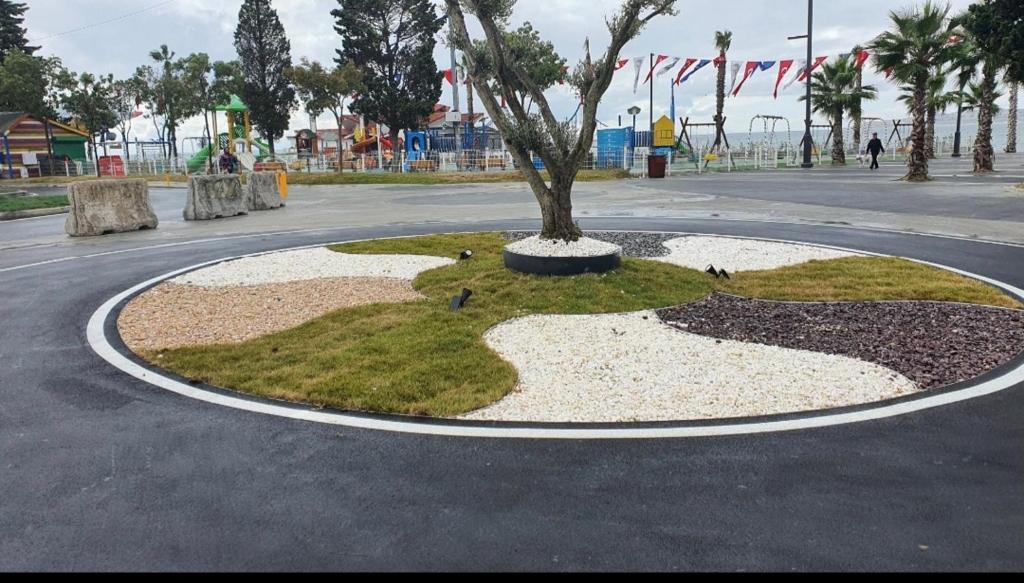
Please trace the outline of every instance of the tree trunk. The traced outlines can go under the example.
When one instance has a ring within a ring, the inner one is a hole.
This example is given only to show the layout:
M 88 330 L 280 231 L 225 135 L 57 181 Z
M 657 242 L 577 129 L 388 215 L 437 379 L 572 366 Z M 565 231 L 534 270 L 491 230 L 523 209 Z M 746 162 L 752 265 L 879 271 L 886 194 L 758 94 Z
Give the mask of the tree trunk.
M 276 161 L 275 142 L 272 138 L 268 140 L 269 144 L 270 158 L 272 161 Z
M 832 160 L 834 165 L 846 165 L 843 120 L 843 112 L 841 110 L 834 115 L 833 120 L 834 125 L 832 151 Z
M 925 152 L 926 144 L 926 112 L 927 78 L 919 77 L 915 82 L 913 105 L 912 150 L 908 159 L 908 173 L 906 177 L 908 181 L 922 182 L 930 180 L 928 159 Z
M 204 130 L 207 141 L 208 157 L 208 163 L 207 172 L 213 174 L 213 153 L 214 149 L 211 135 L 209 119 L 209 112 L 204 109 Z
M 468 121 L 471 132 L 472 139 L 471 146 L 473 150 L 480 150 L 479 138 L 477 134 L 474 119 L 474 90 L 471 80 L 467 80 L 466 86 L 467 92 L 467 105 Z
M 713 121 L 716 125 L 716 133 L 715 142 L 710 150 L 718 152 L 723 142 L 724 130 L 724 112 L 725 94 L 726 72 L 727 65 L 726 58 L 726 53 L 721 52 L 719 57 L 721 61 L 718 67 L 716 91 L 716 114 Z
M 863 116 L 862 105 L 862 100 L 858 100 L 858 102 L 855 106 L 852 116 L 853 126 L 853 134 L 852 138 L 854 155 L 859 157 L 862 138 L 862 120 Z M 857 69 L 856 84 L 856 88 L 858 95 L 861 91 L 863 86 L 863 67 Z M 855 61 L 858 57 L 858 52 L 854 51 L 854 57 Z
M 978 132 L 975 145 L 974 168 L 974 173 L 985 173 L 994 171 L 994 150 L 992 146 L 992 122 L 996 77 L 994 67 L 987 63 L 983 66 L 981 85 L 982 92 L 981 101 L 978 106 Z
M 557 176 L 558 172 L 552 172 L 552 182 L 550 187 L 539 193 L 535 192 L 541 207 L 543 223 L 541 234 L 542 239 L 569 241 L 576 241 L 582 236 L 582 232 L 573 220 L 571 199 L 572 179 Z
M 1008 133 L 1007 140 L 1006 153 L 1017 153 L 1018 112 L 1019 104 L 1018 102 L 1019 84 L 1015 83 L 1009 83 Z
M 933 106 L 927 106 L 926 123 L 926 145 L 925 154 L 930 161 L 936 159 L 935 148 L 936 150 L 935 135 L 935 127 L 937 115 L 937 109 Z
M 343 173 L 344 154 L 342 134 L 344 114 L 342 113 L 335 115 L 338 132 L 337 155 L 338 169 L 338 173 Z M 342 100 L 341 111 L 343 112 L 344 105 Z

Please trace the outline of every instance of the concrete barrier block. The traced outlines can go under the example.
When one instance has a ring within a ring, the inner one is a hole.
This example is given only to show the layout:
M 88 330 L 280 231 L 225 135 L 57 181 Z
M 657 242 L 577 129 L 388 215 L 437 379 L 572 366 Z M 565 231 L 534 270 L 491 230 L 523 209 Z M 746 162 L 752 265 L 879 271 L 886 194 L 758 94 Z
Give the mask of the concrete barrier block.
M 189 178 L 189 185 L 187 198 L 183 216 L 186 221 L 208 220 L 231 217 L 248 214 L 247 196 L 243 190 L 239 175 L 197 175 Z
M 262 173 L 254 173 L 250 175 L 246 188 L 248 192 L 247 198 L 249 210 L 260 211 L 276 209 L 284 206 L 278 186 L 278 178 L 275 173 L 267 172 Z
M 65 224 L 65 232 L 72 237 L 92 236 L 149 229 L 155 229 L 158 225 L 158 220 L 150 203 L 148 185 L 145 180 L 126 179 L 87 181 L 73 183 L 68 186 L 69 212 Z

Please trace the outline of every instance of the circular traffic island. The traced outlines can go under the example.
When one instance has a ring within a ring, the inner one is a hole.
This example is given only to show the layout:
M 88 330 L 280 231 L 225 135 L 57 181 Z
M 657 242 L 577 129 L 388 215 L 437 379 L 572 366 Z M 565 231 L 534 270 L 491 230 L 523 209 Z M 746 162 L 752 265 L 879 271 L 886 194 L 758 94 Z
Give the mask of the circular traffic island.
M 811 245 L 723 237 L 649 233 L 593 233 L 573 244 L 540 240 L 534 233 L 472 233 L 364 241 L 233 259 L 172 277 L 130 299 L 116 315 L 121 339 L 159 375 L 162 368 L 198 385 L 341 411 L 439 418 L 448 423 L 604 424 L 718 422 L 836 410 L 912 399 L 1024 370 L 1024 312 L 1018 299 L 991 285 L 950 271 L 908 260 Z M 710 264 L 732 276 L 717 278 L 704 268 Z
M 503 257 L 506 267 L 520 273 L 543 276 L 571 276 L 606 273 L 620 267 L 622 259 L 622 246 L 590 238 L 582 238 L 573 242 L 558 240 L 546 240 L 536 235 L 510 244 L 503 249 Z

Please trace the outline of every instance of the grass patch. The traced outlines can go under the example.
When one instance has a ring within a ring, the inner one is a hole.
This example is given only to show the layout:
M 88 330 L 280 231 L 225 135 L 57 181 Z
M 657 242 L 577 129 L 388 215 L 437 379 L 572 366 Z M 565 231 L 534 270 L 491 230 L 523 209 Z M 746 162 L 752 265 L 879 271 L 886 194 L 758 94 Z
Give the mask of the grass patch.
M 981 282 L 944 270 L 897 258 L 873 257 L 851 257 L 828 261 L 816 261 L 780 269 L 735 274 L 733 281 L 718 284 L 721 291 L 753 298 L 787 301 L 873 301 L 916 300 L 957 302 L 1015 308 L 1022 308 L 1021 304 L 1000 290 Z
M 712 291 L 712 284 L 705 274 L 654 262 L 628 259 L 614 273 L 570 278 L 545 278 L 516 274 L 504 268 L 500 254 L 506 242 L 496 233 L 379 241 L 338 246 L 334 250 L 352 253 L 418 254 L 454 257 L 464 249 L 474 249 L 475 259 L 423 274 L 414 286 L 429 299 L 415 304 L 366 306 L 337 312 L 298 328 L 238 345 L 192 348 L 146 354 L 148 359 L 187 377 L 263 396 L 355 410 L 438 416 L 450 416 L 472 411 L 504 397 L 517 383 L 516 371 L 485 346 L 482 336 L 488 329 L 504 321 L 529 314 L 581 314 L 626 312 L 676 305 L 700 299 Z M 449 300 L 466 286 L 476 293 L 465 310 L 457 313 L 448 312 Z
M 7 212 L 29 210 L 62 207 L 69 205 L 67 197 L 63 195 L 57 196 L 14 196 L 0 195 L 0 212 Z
M 352 172 L 336 173 L 312 173 L 294 172 L 288 174 L 289 185 L 352 185 L 375 184 L 422 185 L 525 182 L 521 173 L 516 171 L 496 172 L 448 173 L 433 172 L 413 173 L 356 173 Z M 629 171 L 617 170 L 585 170 L 580 172 L 577 178 L 578 182 L 608 181 L 629 178 Z M 543 172 L 544 179 L 549 179 L 547 174 Z
M 357 254 L 404 254 L 455 257 L 465 248 L 476 252 L 472 260 L 422 274 L 413 284 L 428 299 L 412 304 L 366 306 L 339 311 L 294 329 L 240 344 L 158 351 L 144 354 L 147 359 L 186 377 L 261 396 L 352 410 L 449 417 L 473 411 L 503 398 L 517 383 L 517 372 L 488 348 L 481 337 L 490 328 L 509 319 L 534 314 L 590 314 L 626 312 L 674 306 L 701 299 L 715 290 L 764 299 L 811 301 L 884 300 L 938 300 L 1020 307 L 1017 303 L 994 288 L 948 272 L 899 259 L 879 258 L 853 258 L 811 263 L 772 271 L 741 273 L 731 282 L 718 282 L 700 272 L 651 261 L 628 259 L 614 273 L 567 278 L 545 278 L 516 274 L 504 268 L 500 255 L 505 242 L 498 233 L 485 233 L 370 241 L 334 246 L 333 251 Z M 449 300 L 466 286 L 476 293 L 465 310 L 457 313 L 448 312 Z

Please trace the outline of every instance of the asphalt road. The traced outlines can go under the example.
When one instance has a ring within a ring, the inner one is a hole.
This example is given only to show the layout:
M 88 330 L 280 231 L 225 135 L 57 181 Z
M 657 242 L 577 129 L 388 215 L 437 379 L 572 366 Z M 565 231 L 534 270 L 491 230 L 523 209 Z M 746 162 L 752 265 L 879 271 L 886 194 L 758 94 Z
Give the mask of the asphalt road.
M 445 231 L 530 227 L 534 221 L 460 221 L 433 208 L 420 218 L 445 221 L 431 225 L 391 224 L 269 236 L 244 234 L 239 221 L 203 227 L 169 225 L 161 237 L 157 232 L 82 242 L 51 243 L 44 235 L 9 237 L 25 244 L 0 252 L 0 322 L 0 569 L 251 570 L 370 569 L 643 570 L 1019 570 L 1024 568 L 1024 424 L 1024 386 L 952 406 L 876 422 L 782 434 L 700 439 L 608 442 L 489 440 L 412 436 L 324 426 L 220 408 L 176 396 L 114 371 L 88 348 L 84 331 L 90 314 L 109 297 L 143 280 L 196 263 L 244 253 L 340 240 Z M 903 255 L 945 263 L 1024 287 L 1024 249 L 986 243 L 826 226 L 650 218 L 584 220 L 584 228 L 690 231 L 792 239 Z M 248 218 L 269 232 L 283 216 Z

